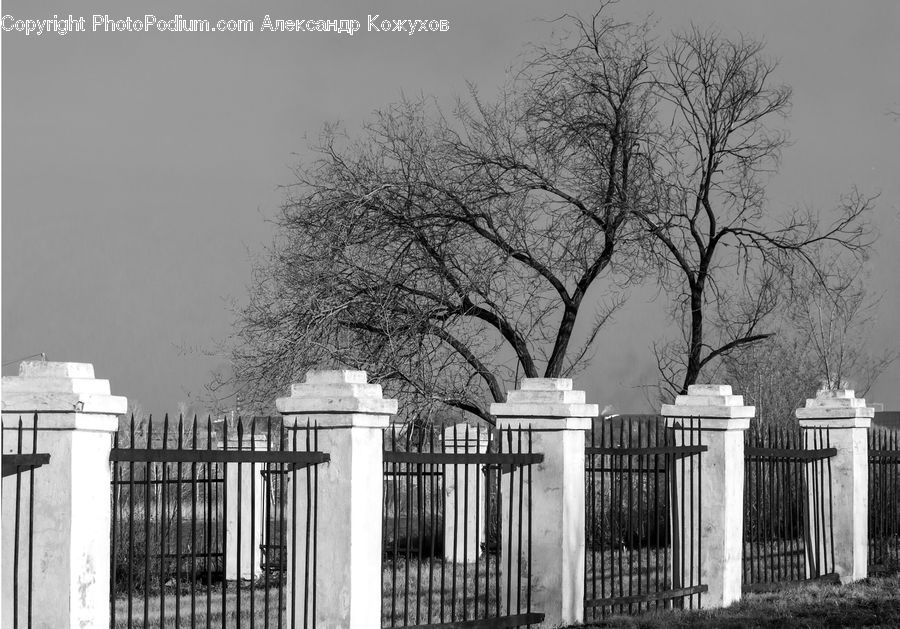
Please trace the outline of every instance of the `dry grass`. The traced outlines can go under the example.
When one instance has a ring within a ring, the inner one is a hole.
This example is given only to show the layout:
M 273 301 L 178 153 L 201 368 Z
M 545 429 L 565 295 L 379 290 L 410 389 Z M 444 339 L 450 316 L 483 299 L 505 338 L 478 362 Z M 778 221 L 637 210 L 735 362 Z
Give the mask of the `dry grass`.
M 388 568 L 382 572 L 382 625 L 387 627 L 471 619 L 495 616 L 497 608 L 497 584 L 496 557 L 490 556 L 486 573 L 484 557 L 479 560 L 477 591 L 475 578 L 476 572 L 473 563 L 466 566 L 450 562 L 410 560 L 408 568 L 403 557 L 396 560 L 396 574 Z M 390 594 L 396 591 L 396 597 Z M 524 608 L 524 596 L 521 600 Z
M 404 557 L 396 560 L 396 572 L 389 569 L 390 563 L 382 572 L 383 613 L 382 622 L 385 627 L 408 624 L 469 619 L 496 615 L 496 557 L 489 557 L 487 573 L 483 556 L 478 567 L 478 599 L 476 604 L 475 566 L 470 563 L 466 569 L 462 564 L 445 563 L 437 559 L 432 562 L 410 559 L 408 566 Z M 212 627 L 216 628 L 264 626 L 265 600 L 269 601 L 269 627 L 279 627 L 279 615 L 283 626 L 290 626 L 284 612 L 284 599 L 289 593 L 284 591 L 280 609 L 277 588 L 272 586 L 267 590 L 259 582 L 253 589 L 245 582 L 240 591 L 241 607 L 240 624 L 237 615 L 238 592 L 234 583 L 230 583 L 225 593 L 226 614 L 222 614 L 223 591 L 220 584 L 210 589 L 197 587 L 193 609 L 190 590 L 184 589 L 177 604 L 174 588 L 167 588 L 162 606 L 158 589 L 150 594 L 147 607 L 148 626 L 169 629 L 192 626 L 191 617 L 196 628 Z M 136 629 L 144 627 L 144 593 L 135 593 L 132 597 L 132 620 L 128 622 L 128 596 L 119 596 L 116 600 L 114 629 Z M 251 591 L 254 598 L 255 614 L 251 625 L 250 603 Z M 180 610 L 180 625 L 175 621 L 176 607 Z M 207 615 L 207 600 L 211 613 Z
M 176 605 L 176 597 L 174 592 L 167 591 L 162 608 L 158 592 L 151 596 L 147 608 L 148 626 L 163 629 L 176 629 L 193 627 L 201 628 L 209 627 L 214 628 L 264 626 L 265 610 L 265 597 L 269 597 L 269 627 L 278 627 L 279 616 L 284 617 L 283 611 L 279 610 L 277 588 L 271 588 L 267 591 L 262 587 L 250 588 L 245 584 L 240 592 L 241 605 L 240 622 L 238 622 L 237 607 L 238 594 L 236 588 L 232 583 L 225 593 L 226 612 L 223 617 L 222 608 L 223 593 L 221 588 L 208 590 L 197 591 L 196 596 L 195 612 L 192 612 L 192 600 L 189 592 L 182 593 L 180 597 L 180 605 Z M 129 624 L 127 617 L 128 599 L 124 596 L 116 598 L 114 629 L 144 629 L 144 599 L 142 595 L 135 595 L 132 600 L 132 619 Z M 255 613 L 251 616 L 250 609 L 251 592 L 254 598 Z M 180 623 L 176 622 L 176 608 L 180 609 Z M 210 602 L 211 614 L 207 614 L 207 600 Z M 190 623 L 193 614 L 194 624 Z
M 616 616 L 579 626 L 584 629 L 606 627 L 629 629 L 661 629 L 670 627 L 747 628 L 888 627 L 900 627 L 900 574 L 888 577 L 876 577 L 849 585 L 810 584 L 778 592 L 746 595 L 741 601 L 725 609 L 713 610 L 649 612 L 639 616 Z
M 726 609 L 687 611 L 652 611 L 632 616 L 613 616 L 586 624 L 581 628 L 618 627 L 629 629 L 660 629 L 668 627 L 789 628 L 836 627 L 900 627 L 900 574 L 886 577 L 875 577 L 847 586 L 811 583 L 778 592 L 745 595 L 743 600 Z M 411 561 L 407 571 L 405 559 L 398 559 L 396 574 L 388 569 L 382 571 L 383 613 L 382 622 L 384 627 L 422 622 L 491 616 L 495 614 L 495 561 L 491 558 L 488 575 L 484 575 L 483 564 L 479 571 L 479 604 L 476 612 L 473 596 L 475 586 L 473 565 L 464 575 L 460 565 Z M 277 627 L 280 615 L 283 626 L 288 624 L 279 606 L 277 589 L 259 586 L 251 590 L 255 599 L 255 617 L 251 619 L 250 610 L 251 589 L 246 584 L 242 587 L 240 625 L 236 613 L 238 592 L 232 583 L 225 592 L 227 613 L 222 617 L 222 587 L 197 591 L 195 627 L 247 627 L 264 625 L 265 597 L 269 598 L 269 627 Z M 150 598 L 148 613 L 149 626 L 176 629 L 174 591 L 167 591 L 164 604 L 165 622 L 161 621 L 159 592 Z M 116 629 L 134 629 L 143 626 L 143 595 L 135 594 L 133 602 L 134 617 L 130 625 L 126 620 L 127 598 L 121 597 L 116 600 Z M 182 594 L 180 603 L 181 627 L 191 627 L 191 598 L 188 592 Z M 392 589 L 397 593 L 393 615 L 390 606 Z M 213 612 L 206 618 L 207 595 Z M 484 592 L 488 592 L 488 610 L 484 609 Z M 454 571 L 456 575 L 456 592 L 451 591 Z M 439 616 L 441 607 L 445 610 L 443 619 Z M 419 614 L 416 618 L 416 601 L 419 605 Z

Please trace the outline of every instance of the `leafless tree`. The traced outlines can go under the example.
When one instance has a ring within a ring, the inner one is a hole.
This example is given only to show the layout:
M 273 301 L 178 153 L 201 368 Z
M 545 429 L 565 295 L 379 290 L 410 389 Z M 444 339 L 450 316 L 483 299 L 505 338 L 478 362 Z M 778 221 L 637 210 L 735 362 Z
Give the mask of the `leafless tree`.
M 865 395 L 878 377 L 899 355 L 896 347 L 884 347 L 878 354 L 868 351 L 866 341 L 867 333 L 875 321 L 880 298 L 869 294 L 866 288 L 866 273 L 863 265 L 834 256 L 823 260 L 816 267 L 834 269 L 824 284 L 819 275 L 803 268 L 792 283 L 793 289 L 788 313 L 801 342 L 813 359 L 820 386 L 828 389 L 853 388 L 861 397 Z
M 802 407 L 806 399 L 813 397 L 820 386 L 821 380 L 814 356 L 808 351 L 808 347 L 788 328 L 778 327 L 780 333 L 726 355 L 722 361 L 723 380 L 729 382 L 736 392 L 743 395 L 745 404 L 756 406 L 756 416 L 762 424 L 793 421 L 795 409 Z
M 723 359 L 724 379 L 735 386 L 748 403 L 757 406 L 757 416 L 764 422 L 793 418 L 793 411 L 822 389 L 852 388 L 861 396 L 865 396 L 872 384 L 898 356 L 897 347 L 887 347 L 875 355 L 866 350 L 866 334 L 874 321 L 878 300 L 867 293 L 865 286 L 865 266 L 856 260 L 820 254 L 815 255 L 816 267 L 797 266 L 781 300 L 786 305 L 769 324 L 769 329 L 778 332 L 763 341 L 731 353 Z M 825 285 L 816 269 L 831 269 Z
M 555 377 L 570 374 L 587 363 L 601 327 L 621 303 L 629 284 L 656 270 L 684 337 L 656 348 L 664 389 L 680 392 L 731 353 L 771 336 L 766 324 L 780 304 L 796 265 L 808 264 L 827 287 L 829 272 L 815 267 L 811 251 L 829 245 L 855 255 L 868 245 L 864 218 L 873 201 L 855 192 L 843 198 L 837 218 L 828 224 L 813 210 L 777 212 L 765 197 L 766 178 L 776 167 L 787 137 L 771 125 L 788 111 L 790 88 L 774 82 L 775 63 L 764 57 L 761 43 L 694 28 L 658 46 L 649 22 L 616 22 L 605 3 L 591 18 L 560 17 L 565 30 L 546 45 L 535 47 L 496 98 L 485 99 L 474 89 L 449 112 L 426 98 L 403 101 L 381 111 L 353 138 L 338 126 L 324 129 L 313 162 L 299 167 L 279 220 L 279 235 L 268 256 L 255 270 L 249 303 L 239 313 L 231 364 L 244 407 L 268 403 L 311 366 L 363 368 L 422 417 L 448 406 L 490 422 L 489 402 L 505 400 L 506 387 L 520 375 Z
M 589 356 L 600 329 L 621 302 L 624 285 L 639 272 L 644 229 L 630 220 L 650 174 L 646 164 L 632 159 L 651 108 L 647 75 L 650 49 L 638 26 L 616 23 L 599 15 L 562 36 L 566 43 L 537 49 L 495 101 L 485 102 L 475 90 L 448 115 L 428 100 L 405 101 L 382 110 L 353 140 L 336 127 L 325 128 L 318 147 L 318 159 L 299 169 L 279 221 L 280 235 L 267 262 L 256 269 L 249 305 L 241 311 L 233 359 L 245 399 L 269 400 L 312 365 L 359 368 L 411 403 L 403 405 L 423 416 L 441 407 L 454 407 L 490 422 L 489 402 L 505 400 L 506 385 L 520 375 L 554 377 L 572 373 Z M 579 317 L 592 317 L 586 333 L 575 338 L 575 324 Z M 605 295 L 586 296 L 602 280 Z M 615 265 L 619 254 L 627 255 L 627 265 Z
M 656 239 L 661 262 L 661 281 L 672 298 L 672 312 L 682 332 L 682 338 L 656 347 L 664 394 L 672 396 L 696 382 L 702 371 L 735 350 L 766 339 L 773 333 L 764 324 L 778 306 L 783 284 L 796 264 L 812 264 L 811 251 L 827 244 L 851 252 L 862 252 L 868 244 L 865 217 L 873 201 L 855 192 L 843 198 L 837 217 L 827 226 L 813 210 L 778 211 L 766 200 L 766 179 L 776 168 L 787 135 L 772 126 L 788 112 L 791 88 L 775 81 L 776 63 L 763 56 L 763 43 L 746 38 L 728 39 L 718 32 L 696 27 L 677 35 L 663 48 L 656 72 L 658 92 L 667 123 L 643 152 L 658 176 L 656 203 L 638 214 Z

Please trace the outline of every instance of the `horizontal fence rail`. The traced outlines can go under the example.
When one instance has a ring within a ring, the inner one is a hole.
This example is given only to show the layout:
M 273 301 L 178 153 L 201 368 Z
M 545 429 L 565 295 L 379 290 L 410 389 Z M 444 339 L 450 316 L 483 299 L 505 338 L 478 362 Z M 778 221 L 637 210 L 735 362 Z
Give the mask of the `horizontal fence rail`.
M 287 470 L 300 469 L 328 461 L 328 455 L 320 452 L 276 452 L 249 450 L 224 450 L 220 451 L 198 450 L 189 450 L 115 449 L 110 456 L 110 460 L 116 462 L 134 462 L 183 463 L 227 463 L 284 464 Z M 268 469 L 262 471 L 268 474 Z
M 900 432 L 880 427 L 873 427 L 869 432 L 869 453 L 868 457 L 869 477 L 868 487 L 869 505 L 868 523 L 869 541 L 868 569 L 871 574 L 880 574 L 894 572 L 900 569 Z
M 256 418 L 248 422 L 210 419 L 170 422 L 168 416 L 161 422 L 131 420 L 116 436 L 110 459 L 112 468 L 111 575 L 110 627 L 237 627 L 290 628 L 314 626 L 317 480 L 317 465 L 328 460 L 328 453 L 317 452 L 318 428 L 306 425 L 285 426 L 280 418 Z M 305 588 L 301 610 L 287 602 L 297 599 L 296 588 Z
M 699 606 L 699 597 L 708 587 L 700 582 L 698 563 L 702 546 L 698 516 L 701 500 L 701 492 L 689 490 L 684 500 L 678 500 L 679 487 L 699 487 L 701 480 L 699 458 L 708 448 L 700 443 L 691 418 L 678 418 L 677 427 L 667 429 L 664 418 L 657 416 L 616 416 L 595 420 L 586 452 L 586 504 L 585 621 L 620 613 L 636 613 L 649 609 Z
M 20 416 L 16 425 L 10 429 L 4 428 L 2 432 L 3 522 L 13 522 L 12 557 L 9 556 L 10 547 L 4 547 L 3 572 L 11 571 L 11 598 L 3 601 L 3 615 L 0 622 L 14 629 L 22 627 L 32 628 L 34 581 L 35 476 L 39 468 L 50 463 L 50 454 L 39 452 L 38 437 L 38 417 L 35 413 L 30 427 L 25 427 Z
M 26 454 L 17 453 L 13 454 L 3 455 L 2 466 L 2 475 L 4 478 L 8 476 L 19 475 L 23 472 L 31 471 L 49 463 L 51 456 L 47 453 L 38 453 Z M 32 441 L 36 441 L 35 437 Z
M 382 627 L 475 628 L 523 627 L 542 621 L 542 614 L 532 613 L 530 597 L 531 565 L 530 558 L 531 466 L 544 458 L 531 450 L 531 434 L 526 431 L 485 431 L 467 427 L 447 441 L 431 427 L 407 425 L 400 433 L 396 426 L 386 432 L 384 458 L 385 489 L 384 494 L 382 612 Z
M 795 420 L 785 424 L 754 425 L 745 434 L 745 464 L 743 570 L 743 591 L 763 591 L 779 589 L 789 583 L 811 579 L 837 580 L 834 570 L 834 543 L 832 528 L 831 459 L 837 452 L 830 445 L 827 429 L 801 429 Z

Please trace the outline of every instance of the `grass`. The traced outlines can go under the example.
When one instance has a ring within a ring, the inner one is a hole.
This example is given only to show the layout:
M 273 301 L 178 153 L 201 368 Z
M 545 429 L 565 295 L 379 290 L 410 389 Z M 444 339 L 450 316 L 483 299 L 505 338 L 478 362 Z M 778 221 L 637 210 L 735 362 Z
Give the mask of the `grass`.
M 671 571 L 674 559 L 672 549 L 659 549 L 651 547 L 633 548 L 591 549 L 586 556 L 587 569 L 585 591 L 587 599 L 620 597 L 645 594 L 675 587 L 672 582 Z M 744 562 L 744 582 L 758 583 L 805 579 L 804 546 L 802 540 L 780 540 L 776 542 L 749 542 L 744 546 L 748 553 L 752 550 L 752 562 L 748 557 Z M 698 583 L 698 556 L 695 549 L 693 556 L 682 556 L 681 586 L 690 586 Z M 615 605 L 611 611 L 607 606 L 606 613 L 622 611 L 638 612 L 643 609 L 656 608 L 657 602 Z M 588 610 L 585 617 L 591 619 L 600 615 L 603 609 L 598 606 Z M 694 604 L 699 599 L 695 595 Z
M 900 574 L 887 577 L 874 577 L 849 585 L 834 585 L 813 583 L 772 593 L 748 594 L 740 601 L 725 609 L 686 611 L 677 610 L 650 612 L 637 616 L 615 616 L 577 626 L 583 629 L 615 627 L 625 629 L 661 629 L 671 627 L 730 628 L 758 628 L 869 627 L 900 627 Z
M 474 596 L 476 589 L 474 564 L 465 569 L 463 565 L 435 560 L 431 563 L 411 558 L 408 565 L 404 557 L 395 561 L 396 571 L 392 571 L 389 563 L 382 571 L 382 624 L 386 627 L 408 624 L 480 618 L 496 615 L 496 557 L 490 556 L 486 575 L 484 557 L 479 562 L 477 610 Z M 277 586 L 266 589 L 261 581 L 252 586 L 246 582 L 240 587 L 241 613 L 237 618 L 238 591 L 235 583 L 230 583 L 225 591 L 226 616 L 222 614 L 223 593 L 221 584 L 208 588 L 198 586 L 195 595 L 194 626 L 201 628 L 209 626 L 214 628 L 264 626 L 265 600 L 269 601 L 269 627 L 276 627 L 289 625 L 284 610 L 284 600 L 290 592 L 284 591 L 279 609 Z M 177 602 L 174 587 L 166 588 L 161 606 L 159 588 L 150 594 L 147 607 L 148 626 L 169 629 L 191 627 L 192 605 L 190 590 L 186 584 Z M 144 594 L 135 592 L 132 597 L 132 620 L 128 620 L 128 595 L 120 595 L 116 597 L 114 629 L 135 629 L 144 627 Z M 254 596 L 255 618 L 250 618 L 250 596 Z M 180 625 L 175 621 L 176 606 L 180 613 Z M 207 617 L 207 600 L 211 611 Z M 297 626 L 303 626 L 299 617 Z
M 585 588 L 586 598 L 591 599 L 638 595 L 673 588 L 670 575 L 674 551 L 654 548 L 627 548 L 623 546 L 618 548 L 591 549 L 586 556 L 587 570 Z M 806 578 L 806 548 L 803 539 L 780 539 L 767 541 L 751 540 L 744 543 L 743 579 L 744 585 L 802 581 Z M 586 611 L 585 618 L 590 621 L 604 613 L 637 613 L 662 606 L 658 601 L 591 608 Z M 690 557 L 684 557 L 683 565 L 682 585 L 689 586 L 697 583 L 698 575 L 690 569 Z M 889 553 L 885 551 L 878 557 L 884 557 L 885 569 L 882 573 L 893 573 L 898 566 L 890 561 Z M 830 558 L 822 570 L 831 571 Z M 696 568 L 697 557 L 696 550 L 693 559 Z M 695 596 L 695 606 L 699 599 Z
M 236 613 L 238 596 L 237 588 L 232 583 L 225 592 L 226 614 L 223 621 L 222 606 L 223 591 L 219 588 L 197 590 L 196 596 L 196 613 L 193 617 L 197 628 L 211 626 L 213 628 L 263 626 L 265 613 L 265 597 L 269 597 L 269 627 L 278 627 L 278 618 L 285 616 L 278 606 L 278 592 L 276 588 L 255 587 L 251 590 L 247 585 L 243 586 L 240 594 L 241 604 L 240 623 Z M 192 607 L 190 592 L 182 592 L 178 607 L 174 591 L 166 591 L 164 606 L 160 606 L 159 592 L 151 596 L 147 607 L 148 619 L 148 626 L 169 629 L 179 629 L 179 627 L 191 627 Z M 136 594 L 132 597 L 133 617 L 130 624 L 127 617 L 128 596 L 119 596 L 116 600 L 114 629 L 144 629 L 144 597 Z M 255 612 L 252 618 L 256 625 L 251 625 L 250 603 L 251 593 L 254 598 Z M 180 613 L 180 626 L 176 621 L 176 607 Z M 209 600 L 211 613 L 207 615 L 207 600 Z
M 747 627 L 900 626 L 900 575 L 877 577 L 845 587 L 811 583 L 780 592 L 747 594 L 742 601 L 725 610 L 695 611 L 647 611 L 640 615 L 616 615 L 598 620 L 599 609 L 587 610 L 590 622 L 582 627 L 658 628 L 674 626 L 695 627 Z M 475 570 L 471 563 L 465 573 L 462 564 L 410 557 L 408 565 L 404 556 L 395 559 L 396 571 L 392 572 L 390 558 L 382 572 L 382 627 L 489 617 L 496 614 L 496 557 L 489 556 L 487 576 L 485 572 L 484 556 L 480 557 L 477 610 L 475 600 Z M 241 607 L 240 624 L 236 614 L 238 594 L 235 584 L 229 584 L 225 592 L 226 616 L 222 615 L 222 583 L 209 588 L 197 585 L 195 627 L 264 627 L 265 599 L 269 599 L 269 627 L 288 626 L 283 603 L 279 610 L 277 588 L 271 582 L 268 591 L 260 581 L 253 589 L 244 581 L 240 591 Z M 596 596 L 600 595 L 600 554 L 604 560 L 605 596 L 637 594 L 637 550 L 621 549 L 589 552 L 588 562 L 597 561 Z M 149 593 L 148 626 L 175 629 L 176 597 L 171 582 L 166 589 L 163 605 L 165 619 L 163 623 L 158 587 Z M 142 591 L 132 595 L 132 623 L 127 622 L 128 597 L 121 595 L 116 598 L 114 629 L 143 628 L 144 600 Z M 650 564 L 645 560 L 649 549 L 640 549 L 642 560 L 641 578 L 644 592 L 660 578 L 665 581 L 665 559 L 649 548 Z M 191 627 L 191 596 L 188 582 L 185 578 L 180 597 L 181 627 Z M 627 575 L 629 562 L 635 563 L 631 582 L 625 577 L 623 588 L 618 582 L 618 558 L 621 553 Z M 772 545 L 761 544 L 754 553 L 758 559 L 777 551 Z M 255 618 L 250 615 L 251 591 L 254 598 Z M 592 597 L 592 579 L 586 586 L 586 596 Z M 614 611 L 628 611 L 628 606 L 617 607 Z M 206 618 L 207 599 L 212 613 Z M 661 574 L 656 574 L 655 565 L 658 559 Z M 638 604 L 630 609 L 638 613 Z
M 872 579 L 845 587 L 811 583 L 780 592 L 747 594 L 742 601 L 725 610 L 697 611 L 649 611 L 639 615 L 616 615 L 600 620 L 593 617 L 600 609 L 591 610 L 593 620 L 582 627 L 658 628 L 671 626 L 702 627 L 751 627 L 900 626 L 900 575 Z M 479 565 L 478 601 L 476 610 L 474 566 L 470 564 L 465 572 L 462 565 L 435 559 L 432 563 L 410 557 L 408 568 L 405 557 L 398 557 L 392 572 L 390 559 L 382 571 L 382 623 L 384 627 L 489 617 L 496 614 L 496 557 L 490 556 L 486 576 L 483 556 Z M 195 627 L 264 626 L 265 599 L 269 601 L 269 626 L 288 626 L 283 603 L 279 610 L 277 589 L 271 582 L 268 591 L 260 581 L 253 589 L 246 581 L 242 586 L 240 624 L 236 615 L 238 593 L 235 584 L 229 584 L 225 592 L 226 616 L 222 615 L 222 589 L 219 583 L 208 589 L 197 585 Z M 164 601 L 165 619 L 163 623 L 158 589 L 149 595 L 148 626 L 175 629 L 176 598 L 174 588 L 166 587 Z M 127 596 L 116 597 L 114 629 L 132 629 L 143 627 L 144 601 L 142 592 L 132 596 L 133 619 L 130 625 L 127 620 Z M 188 585 L 184 585 L 180 598 L 181 627 L 191 627 L 191 597 Z M 606 589 L 606 595 L 629 594 L 627 579 L 624 591 Z M 255 619 L 250 614 L 251 591 L 255 605 Z M 656 575 L 647 569 L 643 579 Z M 206 615 L 207 599 L 211 608 L 210 617 Z M 591 596 L 590 584 L 585 592 Z
M 476 602 L 475 566 L 470 563 L 466 570 L 461 563 L 410 559 L 408 569 L 405 559 L 401 557 L 395 561 L 396 573 L 392 572 L 387 565 L 382 572 L 382 626 L 387 627 L 490 617 L 496 615 L 497 593 L 496 556 L 488 556 L 487 573 L 483 555 L 479 560 L 477 589 L 478 597 Z M 512 597 L 516 601 L 514 591 Z

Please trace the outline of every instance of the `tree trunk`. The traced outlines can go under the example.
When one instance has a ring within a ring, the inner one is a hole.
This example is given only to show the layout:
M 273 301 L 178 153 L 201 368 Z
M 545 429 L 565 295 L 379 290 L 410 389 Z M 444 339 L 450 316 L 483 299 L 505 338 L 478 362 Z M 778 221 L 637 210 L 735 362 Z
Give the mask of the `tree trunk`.
M 696 383 L 701 369 L 701 353 L 703 338 L 702 285 L 698 284 L 691 287 L 691 331 L 688 355 L 688 362 L 684 382 L 679 394 L 686 395 L 689 386 Z
M 544 377 L 549 378 L 554 378 L 559 377 L 563 369 L 564 361 L 568 346 L 574 327 L 578 311 L 577 306 L 565 308 L 552 352 L 545 371 Z

